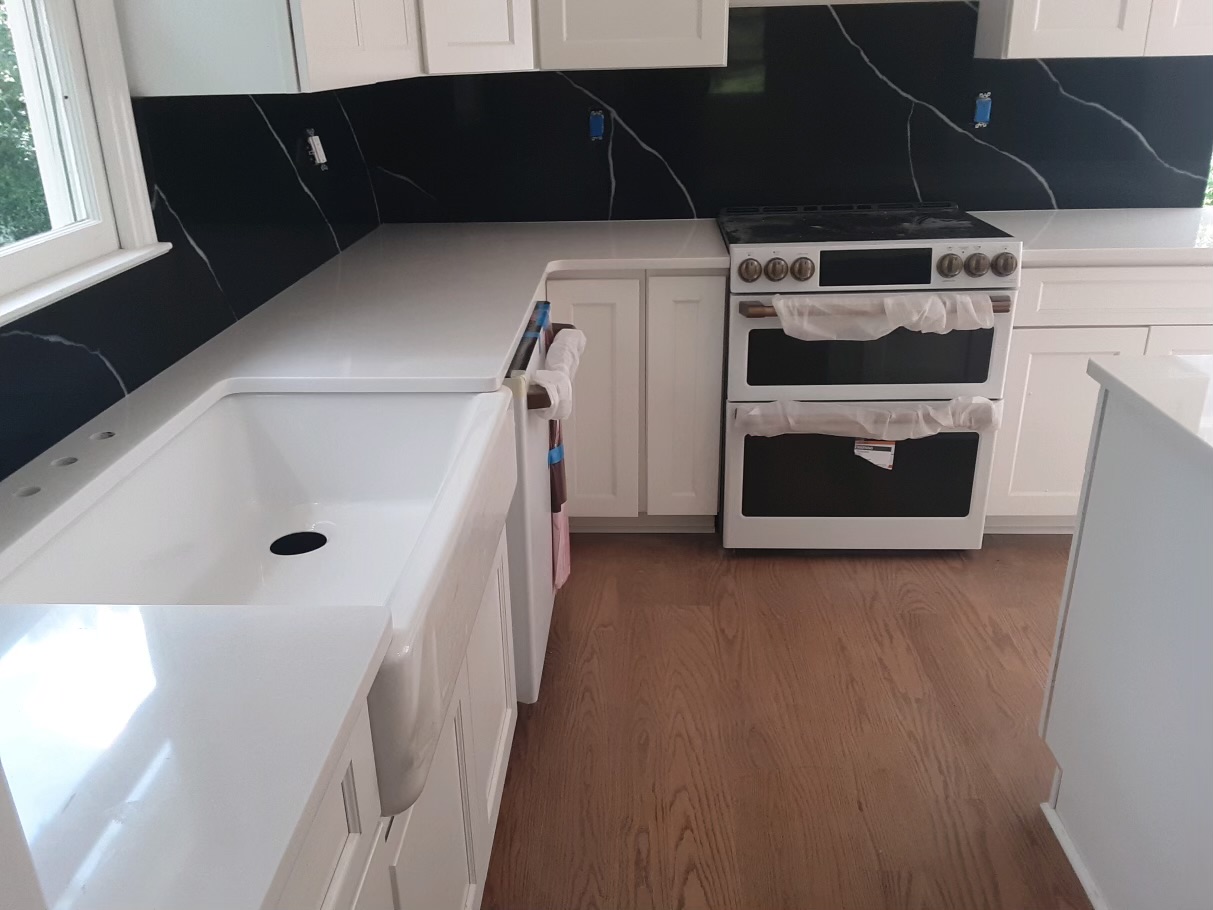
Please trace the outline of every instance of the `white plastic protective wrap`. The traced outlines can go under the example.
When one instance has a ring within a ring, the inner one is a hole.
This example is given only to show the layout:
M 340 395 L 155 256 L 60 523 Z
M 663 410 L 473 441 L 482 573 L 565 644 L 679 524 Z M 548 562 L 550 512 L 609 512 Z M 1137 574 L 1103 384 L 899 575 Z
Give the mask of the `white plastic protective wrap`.
M 786 335 L 805 341 L 828 341 L 837 340 L 870 341 L 887 335 L 901 327 L 922 333 L 943 334 L 958 330 L 973 330 L 993 327 L 993 304 L 989 294 L 945 292 L 889 295 L 775 296 L 772 302 Z
M 557 333 L 547 353 L 545 368 L 534 373 L 533 381 L 547 391 L 551 402 L 551 407 L 534 411 L 534 416 L 545 419 L 564 420 L 571 415 L 573 403 L 573 381 L 586 345 L 586 337 L 582 331 L 570 328 Z
M 927 437 L 946 430 L 979 431 L 999 427 L 1000 409 L 993 401 L 980 397 L 960 397 L 946 402 L 902 402 L 886 404 L 873 403 L 780 401 L 738 406 L 734 419 L 737 425 L 746 435 L 771 437 L 787 434 L 814 434 L 896 441 Z

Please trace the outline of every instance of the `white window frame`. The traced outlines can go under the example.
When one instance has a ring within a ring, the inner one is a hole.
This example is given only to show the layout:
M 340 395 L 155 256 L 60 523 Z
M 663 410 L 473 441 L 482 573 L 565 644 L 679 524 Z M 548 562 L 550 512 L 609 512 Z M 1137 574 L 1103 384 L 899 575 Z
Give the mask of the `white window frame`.
M 78 113 L 80 148 L 75 151 L 89 175 L 79 188 L 96 216 L 0 248 L 0 326 L 170 250 L 171 245 L 157 240 L 136 132 L 112 0 L 37 0 L 44 8 L 56 41 L 55 49 L 67 94 L 74 94 Z M 7 0 L 19 70 L 32 74 L 34 57 L 31 45 L 21 46 L 34 0 Z M 68 196 L 62 177 L 52 177 L 57 168 L 49 164 L 41 167 L 49 209 L 63 205 Z M 41 121 L 48 107 L 44 103 L 27 105 L 35 138 L 43 134 L 39 157 L 54 154 L 45 138 L 51 133 Z

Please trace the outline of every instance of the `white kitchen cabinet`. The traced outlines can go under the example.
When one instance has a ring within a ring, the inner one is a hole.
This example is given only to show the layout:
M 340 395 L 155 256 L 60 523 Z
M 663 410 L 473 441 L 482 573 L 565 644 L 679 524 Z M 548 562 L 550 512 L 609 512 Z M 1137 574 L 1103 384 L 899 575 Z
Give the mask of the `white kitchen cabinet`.
M 726 278 L 713 276 L 706 277 L 651 277 L 647 284 L 646 429 L 647 513 L 654 515 L 716 515 L 718 503 L 720 436 L 723 388 L 724 327 L 726 320 Z
M 1145 50 L 1146 56 L 1213 55 L 1213 0 L 1154 0 L 1152 5 Z
M 975 56 L 997 58 L 1138 57 L 1145 55 L 1188 55 L 1213 53 L 1213 0 L 980 0 Z
M 115 0 L 131 94 L 138 96 L 285 93 L 319 91 L 411 76 L 422 72 L 422 63 L 417 0 L 291 0 L 277 3 L 219 0 L 199 4 L 182 0 Z
M 1151 355 L 1196 355 L 1213 356 L 1213 325 L 1188 325 L 1184 326 L 1154 326 L 1150 328 L 1145 353 Z
M 1028 268 L 1023 271 L 1014 319 L 1015 326 L 1149 325 L 1213 323 L 1213 268 L 1205 266 L 1066 267 Z
M 391 870 L 391 860 L 392 846 L 389 840 L 392 819 L 382 819 L 376 832 L 376 840 L 372 854 L 353 901 L 352 910 L 395 910 L 395 900 L 392 887 Z
M 424 28 L 423 32 L 427 72 L 434 74 L 447 74 L 526 70 L 535 69 L 531 0 L 420 0 Z
M 637 278 L 548 280 L 547 291 L 554 323 L 573 323 L 586 334 L 587 345 L 575 379 L 573 415 L 563 425 L 567 468 L 568 512 L 572 517 L 636 517 L 639 512 L 639 416 L 641 377 L 641 280 Z
M 598 69 L 723 66 L 727 63 L 728 0 L 546 0 L 536 0 L 540 66 L 544 69 Z
M 467 674 L 465 665 L 459 680 L 422 793 L 413 806 L 395 819 L 394 826 L 399 824 L 399 853 L 390 868 L 396 910 L 462 910 L 475 905 L 477 887 L 471 852 L 472 834 L 464 771 L 467 752 Z
M 466 760 L 475 867 L 482 871 L 487 870 L 517 717 L 517 692 L 515 687 L 511 608 L 506 541 L 502 535 L 493 572 L 485 589 L 480 609 L 472 630 L 466 657 L 468 684 L 467 724 L 470 734 L 466 736 L 469 754 Z
M 279 910 L 343 910 L 352 906 L 374 846 L 379 823 L 380 804 L 368 712 L 364 706 L 358 717 L 336 768 L 324 786 L 324 791 L 277 903 Z
M 1105 354 L 1141 354 L 1145 350 L 1148 331 L 1145 327 L 1103 327 L 1095 328 L 1026 328 L 1013 330 L 1006 378 L 1003 419 L 995 445 L 988 510 L 990 516 L 1027 516 L 1072 517 L 1076 515 L 1099 386 L 1085 373 L 1090 356 Z

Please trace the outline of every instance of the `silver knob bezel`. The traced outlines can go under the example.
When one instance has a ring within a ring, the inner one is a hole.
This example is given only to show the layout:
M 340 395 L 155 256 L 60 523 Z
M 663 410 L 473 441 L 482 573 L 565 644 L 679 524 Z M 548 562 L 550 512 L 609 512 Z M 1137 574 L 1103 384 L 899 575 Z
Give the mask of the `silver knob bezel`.
M 936 271 L 942 277 L 949 279 L 958 277 L 964 269 L 964 258 L 955 253 L 945 253 L 939 257 L 936 263 Z M 955 261 L 955 270 L 946 269 L 944 265 L 945 261 L 950 262 Z
M 773 281 L 780 281 L 786 278 L 789 273 L 789 266 L 786 260 L 780 257 L 774 257 L 767 260 L 764 269 L 764 273 L 768 280 Z
M 810 280 L 814 276 L 816 268 L 813 259 L 803 256 L 795 258 L 791 263 L 789 271 L 793 279 L 800 282 L 805 282 Z
M 990 268 L 994 275 L 1001 278 L 1005 278 L 1013 275 L 1019 266 L 1019 261 L 1015 254 L 1009 251 L 1003 251 L 992 257 Z M 1001 260 L 1005 262 L 1008 258 L 1010 262 L 1010 267 L 1005 270 L 999 267 L 999 261 Z
M 964 270 L 967 275 L 974 278 L 978 278 L 982 277 L 988 273 L 990 269 L 990 257 L 984 253 L 980 252 L 974 252 L 965 258 L 964 265 Z
M 737 269 L 738 276 L 743 282 L 750 283 L 758 281 L 763 275 L 763 266 L 758 260 L 752 257 L 747 257 L 738 264 Z M 752 264 L 754 271 L 753 277 L 747 276 L 746 270 Z

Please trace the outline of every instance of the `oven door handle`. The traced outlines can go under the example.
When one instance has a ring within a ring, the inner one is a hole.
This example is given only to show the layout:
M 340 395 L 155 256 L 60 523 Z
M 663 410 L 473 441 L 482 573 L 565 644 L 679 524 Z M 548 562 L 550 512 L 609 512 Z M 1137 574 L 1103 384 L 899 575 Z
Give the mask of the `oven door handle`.
M 738 308 L 740 315 L 746 318 L 762 318 L 775 317 L 777 313 L 773 305 L 754 300 L 744 300 L 739 303 Z M 1011 297 L 1007 295 L 991 295 L 993 314 L 1005 314 L 1011 312 Z

